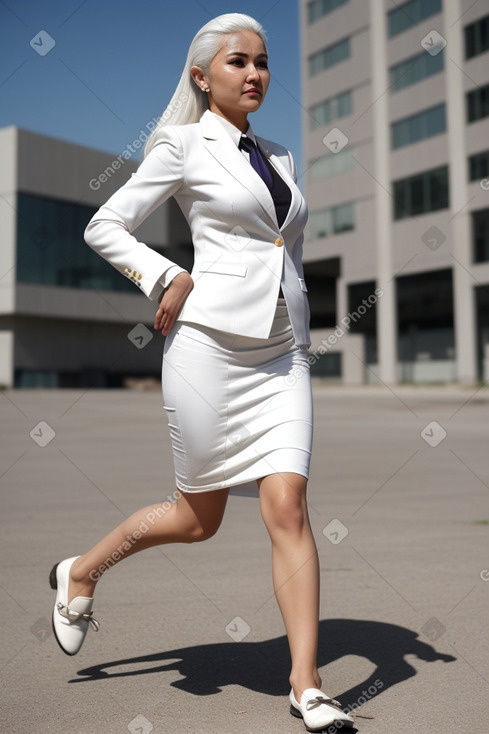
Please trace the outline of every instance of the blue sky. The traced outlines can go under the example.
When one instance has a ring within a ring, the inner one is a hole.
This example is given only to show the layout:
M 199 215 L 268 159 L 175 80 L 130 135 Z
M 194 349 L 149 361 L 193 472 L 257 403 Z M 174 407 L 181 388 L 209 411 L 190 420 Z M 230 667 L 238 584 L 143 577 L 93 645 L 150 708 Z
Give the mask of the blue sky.
M 249 118 L 256 133 L 286 145 L 293 153 L 301 170 L 301 103 L 299 53 L 299 9 L 296 0 L 249 0 L 232 4 L 215 0 L 152 0 L 142 3 L 120 0 L 0 0 L 0 127 L 12 125 L 113 153 L 121 153 L 153 117 L 159 117 L 173 93 L 184 65 L 188 46 L 198 29 L 213 17 L 226 12 L 242 12 L 253 16 L 263 24 L 268 36 L 272 81 L 263 107 Z M 54 40 L 54 47 L 44 56 L 39 55 L 29 43 L 45 30 Z M 136 161 L 142 158 L 139 151 L 134 157 Z

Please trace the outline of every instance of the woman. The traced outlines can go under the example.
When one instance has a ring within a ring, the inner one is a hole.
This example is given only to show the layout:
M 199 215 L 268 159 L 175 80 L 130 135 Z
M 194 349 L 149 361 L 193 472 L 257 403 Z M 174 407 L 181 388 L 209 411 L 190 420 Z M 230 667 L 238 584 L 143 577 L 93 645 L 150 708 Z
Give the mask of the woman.
M 304 718 L 305 727 L 314 732 L 336 721 L 345 725 L 353 722 L 336 701 L 322 694 L 317 666 L 319 575 L 317 551 L 308 519 L 306 495 L 312 440 L 312 402 L 307 357 L 309 342 L 309 311 L 301 261 L 307 207 L 297 186 L 293 159 L 284 147 L 255 137 L 246 117 L 261 106 L 270 82 L 265 35 L 260 23 L 242 14 L 225 14 L 206 24 L 193 39 L 179 87 L 145 148 L 145 158 L 135 174 L 93 217 L 85 232 L 86 242 L 153 300 L 160 299 L 153 326 L 165 336 L 162 383 L 173 448 L 178 500 L 140 509 L 85 554 L 66 559 L 52 569 L 50 582 L 57 591 L 52 623 L 58 644 L 69 655 L 78 653 L 89 626 L 99 629 L 91 613 L 95 584 L 108 567 L 138 551 L 161 543 L 201 541 L 212 536 L 220 526 L 230 488 L 255 480 L 263 518 L 271 538 L 274 589 L 287 632 L 292 661 L 290 702 L 292 715 Z M 137 240 L 130 233 L 169 196 L 174 196 L 190 224 L 196 260 L 191 274 Z

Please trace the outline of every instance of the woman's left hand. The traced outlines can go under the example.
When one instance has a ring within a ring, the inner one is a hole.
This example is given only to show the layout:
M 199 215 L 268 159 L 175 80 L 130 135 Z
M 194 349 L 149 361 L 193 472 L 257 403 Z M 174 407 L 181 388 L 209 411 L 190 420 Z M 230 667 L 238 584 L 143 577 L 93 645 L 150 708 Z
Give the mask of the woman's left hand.
M 182 272 L 177 275 L 166 289 L 155 316 L 154 328 L 160 330 L 164 336 L 167 336 L 173 326 L 178 315 L 194 285 L 192 277 L 186 272 Z

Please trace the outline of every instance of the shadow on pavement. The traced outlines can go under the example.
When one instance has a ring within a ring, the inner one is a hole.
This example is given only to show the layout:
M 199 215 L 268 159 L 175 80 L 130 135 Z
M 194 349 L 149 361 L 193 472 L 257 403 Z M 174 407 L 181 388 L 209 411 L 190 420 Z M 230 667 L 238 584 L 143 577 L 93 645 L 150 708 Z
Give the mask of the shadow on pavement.
M 223 686 L 235 684 L 266 694 L 276 696 L 288 695 L 290 688 L 288 681 L 290 659 L 286 635 L 278 638 L 260 642 L 224 642 L 174 649 L 148 655 L 106 662 L 77 671 L 80 677 L 69 682 L 80 682 L 149 674 L 174 670 L 184 677 L 170 685 L 196 695 L 209 695 L 219 693 Z M 456 660 L 453 656 L 439 653 L 430 645 L 419 640 L 417 633 L 404 627 L 388 623 L 345 619 L 328 619 L 320 622 L 318 664 L 322 667 L 346 655 L 364 657 L 376 666 L 373 674 L 345 692 L 333 690 L 330 683 L 327 688 L 327 694 L 340 699 L 342 706 L 359 706 L 379 693 L 415 675 L 417 670 L 403 658 L 408 654 L 428 662 L 440 661 L 449 662 Z

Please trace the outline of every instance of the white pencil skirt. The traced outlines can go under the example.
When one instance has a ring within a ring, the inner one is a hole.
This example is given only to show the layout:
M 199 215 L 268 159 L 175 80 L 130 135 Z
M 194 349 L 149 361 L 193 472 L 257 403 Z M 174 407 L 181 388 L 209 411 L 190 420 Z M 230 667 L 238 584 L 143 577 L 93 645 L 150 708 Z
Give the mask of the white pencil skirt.
M 183 492 L 201 492 L 233 487 L 239 491 L 238 485 L 248 485 L 243 493 L 258 496 L 256 479 L 275 473 L 292 472 L 309 477 L 313 432 L 313 409 L 307 348 L 295 346 L 285 300 L 279 299 L 270 337 L 266 339 L 244 337 L 186 322 L 177 322 L 165 340 L 162 374 L 163 399 L 170 430 L 177 487 Z

